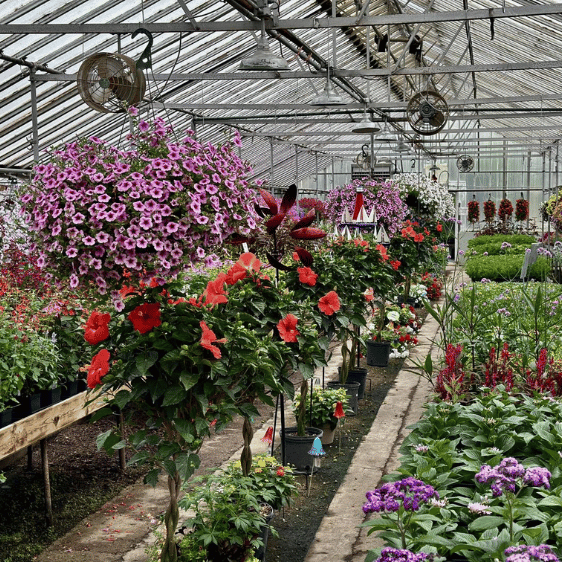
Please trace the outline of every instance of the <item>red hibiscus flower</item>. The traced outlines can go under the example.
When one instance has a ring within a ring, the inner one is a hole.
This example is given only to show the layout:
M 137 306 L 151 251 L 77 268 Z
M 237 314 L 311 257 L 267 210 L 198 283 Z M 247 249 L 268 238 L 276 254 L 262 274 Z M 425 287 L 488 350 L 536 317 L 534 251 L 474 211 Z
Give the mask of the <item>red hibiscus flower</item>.
M 387 261 L 389 258 L 388 253 L 387 255 L 387 250 L 382 244 L 378 244 L 376 247 L 376 248 L 380 253 L 383 260 L 383 261 Z
M 226 283 L 229 285 L 233 285 L 238 281 L 245 278 L 249 272 L 259 272 L 261 265 L 261 261 L 252 253 L 248 252 L 243 254 L 242 254 L 238 261 L 234 264 L 227 274 Z
M 136 307 L 128 316 L 128 318 L 133 324 L 134 329 L 138 331 L 142 334 L 144 334 L 156 327 L 161 325 L 160 310 L 160 303 L 145 303 Z
M 213 356 L 217 359 L 221 359 L 221 350 L 213 343 L 226 343 L 226 338 L 217 339 L 215 333 L 211 330 L 208 327 L 204 321 L 200 321 L 200 326 L 202 330 L 202 336 L 200 341 L 200 345 L 206 349 L 212 352 Z
M 224 286 L 228 276 L 224 273 L 220 273 L 215 280 L 208 283 L 206 288 L 203 294 L 203 298 L 205 303 L 206 304 L 214 306 L 214 305 L 228 302 Z
M 310 267 L 303 267 L 297 269 L 299 276 L 299 281 L 304 284 L 311 286 L 315 286 L 318 275 L 312 271 Z
M 437 231 L 440 232 L 444 229 L 443 228 L 441 224 L 439 222 L 436 227 Z
M 119 291 L 121 298 L 124 298 L 130 294 L 137 293 L 136 289 L 132 286 L 123 285 L 121 289 Z
M 323 297 L 319 299 L 318 305 L 319 309 L 327 315 L 332 315 L 340 309 L 340 303 L 338 295 L 335 291 L 331 291 Z
M 106 375 L 109 370 L 109 362 L 110 354 L 107 349 L 103 348 L 92 359 L 92 361 L 88 369 L 87 382 L 88 387 L 92 389 L 101 383 L 102 377 Z
M 297 336 L 299 332 L 296 328 L 298 320 L 294 315 L 289 314 L 284 318 L 277 324 L 277 328 L 282 339 L 286 342 L 297 342 Z
M 94 310 L 84 327 L 85 331 L 84 336 L 85 340 L 92 345 L 95 345 L 108 338 L 109 334 L 108 324 L 111 318 L 109 314 L 102 314 L 95 310 Z

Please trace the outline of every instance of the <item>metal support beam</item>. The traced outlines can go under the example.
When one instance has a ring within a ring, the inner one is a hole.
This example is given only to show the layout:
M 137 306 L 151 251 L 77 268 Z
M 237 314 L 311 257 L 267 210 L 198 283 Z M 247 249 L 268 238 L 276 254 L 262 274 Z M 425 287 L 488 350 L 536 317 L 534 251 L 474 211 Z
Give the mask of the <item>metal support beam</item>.
M 422 13 L 392 14 L 376 16 L 364 16 L 358 23 L 356 17 L 279 19 L 276 26 L 272 20 L 266 20 L 266 30 L 313 29 L 338 27 L 365 26 L 403 25 L 410 24 L 482 20 L 549 15 L 562 13 L 560 4 L 556 4 L 518 6 L 502 8 L 452 11 Z M 9 24 L 0 24 L 0 34 L 10 35 L 15 34 L 102 34 L 133 33 L 139 27 L 139 23 L 77 24 Z M 156 23 L 146 22 L 142 26 L 153 34 L 164 33 L 195 32 L 230 31 L 260 31 L 261 21 L 200 21 L 195 24 L 187 22 Z

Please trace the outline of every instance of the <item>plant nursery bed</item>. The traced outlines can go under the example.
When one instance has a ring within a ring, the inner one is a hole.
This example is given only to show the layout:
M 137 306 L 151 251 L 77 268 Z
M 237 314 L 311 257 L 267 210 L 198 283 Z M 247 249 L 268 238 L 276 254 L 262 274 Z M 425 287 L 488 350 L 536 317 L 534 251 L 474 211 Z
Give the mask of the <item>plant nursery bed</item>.
M 50 470 L 54 523 L 50 529 L 46 526 L 40 454 L 37 446 L 33 449 L 31 468 L 26 456 L 3 470 L 7 480 L 0 488 L 0 502 L 3 507 L 2 525 L 0 531 L 0 561 L 5 562 L 32 562 L 51 543 L 84 521 L 88 516 L 108 503 L 126 487 L 142 478 L 144 471 L 140 468 L 121 471 L 116 457 L 110 457 L 96 448 L 96 437 L 108 428 L 112 422 L 106 418 L 93 423 L 79 423 L 64 430 L 49 439 Z M 299 494 L 292 506 L 275 514 L 272 524 L 279 533 L 279 538 L 268 538 L 266 562 L 298 562 L 303 560 L 334 495 L 344 478 L 352 458 L 362 438 L 369 430 L 380 406 L 400 369 L 402 361 L 391 361 L 388 368 L 369 367 L 365 399 L 360 401 L 358 415 L 345 418 L 341 433 L 341 451 L 337 433 L 333 445 L 324 445 L 325 455 L 321 468 L 310 480 L 308 493 L 304 474 L 298 476 Z M 240 435 L 240 439 L 230 438 L 228 447 L 216 447 L 203 457 L 200 471 L 220 465 L 241 447 L 241 420 L 233 420 L 233 428 L 240 425 L 240 431 L 233 431 L 231 436 Z M 254 421 L 257 428 L 274 413 L 270 407 L 261 406 L 261 418 Z M 65 538 L 65 550 L 79 550 L 79 545 L 72 544 L 72 534 Z

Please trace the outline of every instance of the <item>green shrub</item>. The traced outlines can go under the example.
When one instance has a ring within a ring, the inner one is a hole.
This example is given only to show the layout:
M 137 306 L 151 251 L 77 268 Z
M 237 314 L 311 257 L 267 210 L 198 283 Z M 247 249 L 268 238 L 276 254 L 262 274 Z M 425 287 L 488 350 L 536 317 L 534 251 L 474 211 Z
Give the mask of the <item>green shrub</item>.
M 502 255 L 474 256 L 469 258 L 466 263 L 465 268 L 466 273 L 473 281 L 476 280 L 486 279 L 498 281 L 519 280 L 525 256 L 524 255 Z M 543 257 L 539 257 L 535 263 L 529 267 L 527 277 L 531 279 L 545 281 L 550 271 L 550 266 L 548 260 Z
M 528 247 L 537 241 L 534 236 L 521 234 L 509 235 L 498 234 L 496 235 L 485 235 L 476 237 L 468 241 L 468 247 L 477 249 L 478 246 L 492 244 L 497 244 L 500 246 L 504 241 L 512 245 L 525 245 Z

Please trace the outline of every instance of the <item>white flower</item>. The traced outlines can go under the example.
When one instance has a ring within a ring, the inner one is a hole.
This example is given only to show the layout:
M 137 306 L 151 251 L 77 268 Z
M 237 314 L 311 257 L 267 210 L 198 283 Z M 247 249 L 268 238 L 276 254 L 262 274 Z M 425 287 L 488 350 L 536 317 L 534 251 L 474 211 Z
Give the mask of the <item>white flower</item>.
M 488 507 L 487 505 L 480 503 L 476 502 L 474 503 L 470 503 L 468 504 L 468 508 L 470 512 L 475 514 L 484 515 L 484 514 L 488 515 L 492 513 L 491 511 L 487 509 Z
M 397 322 L 399 321 L 400 317 L 399 313 L 396 311 L 395 311 L 392 310 L 387 313 L 387 317 L 390 321 Z

